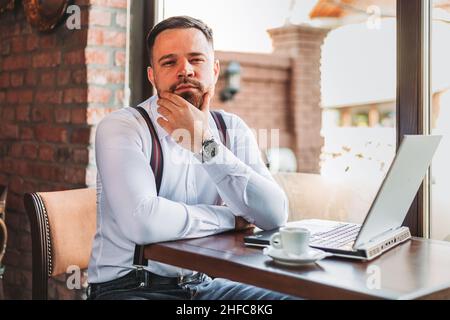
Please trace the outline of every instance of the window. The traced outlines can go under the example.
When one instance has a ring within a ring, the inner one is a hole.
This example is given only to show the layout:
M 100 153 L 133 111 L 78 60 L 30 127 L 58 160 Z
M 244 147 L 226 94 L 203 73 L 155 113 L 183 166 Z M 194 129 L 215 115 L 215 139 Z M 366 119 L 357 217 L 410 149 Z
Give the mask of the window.
M 242 117 L 255 131 L 260 147 L 271 149 L 277 142 L 280 150 L 291 149 L 296 156 L 298 172 L 320 175 L 326 180 L 340 184 L 354 195 L 347 206 L 347 215 L 339 218 L 356 222 L 362 222 L 395 154 L 396 142 L 396 63 L 397 59 L 396 0 L 355 1 L 289 0 L 278 1 L 268 0 L 216 0 L 213 5 L 208 0 L 160 0 L 162 7 L 160 19 L 178 15 L 188 15 L 200 18 L 214 30 L 216 55 L 221 62 L 223 72 L 232 60 L 241 63 L 241 91 L 230 101 L 221 101 L 216 95 L 212 107 L 232 112 Z M 223 73 L 215 93 L 224 87 Z M 271 130 L 269 134 L 261 134 L 261 130 Z M 271 133 L 275 130 L 279 130 L 275 138 Z
M 441 135 L 443 136 L 439 147 L 434 157 L 432 165 L 430 187 L 431 191 L 430 216 L 430 236 L 434 239 L 450 241 L 450 199 L 449 195 L 450 189 L 450 80 L 450 44 L 448 40 L 450 39 L 450 0 L 434 0 L 432 12 L 431 61 L 431 98 L 430 129 L 432 134 Z

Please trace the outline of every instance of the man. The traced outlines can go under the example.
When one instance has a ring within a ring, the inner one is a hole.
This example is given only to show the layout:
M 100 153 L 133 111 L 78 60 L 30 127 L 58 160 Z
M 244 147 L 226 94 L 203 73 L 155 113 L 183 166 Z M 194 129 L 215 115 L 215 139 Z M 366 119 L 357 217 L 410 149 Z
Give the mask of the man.
M 90 299 L 278 299 L 287 297 L 277 293 L 223 279 L 211 279 L 207 275 L 148 260 L 143 269 L 133 265 L 135 244 L 139 245 L 188 238 L 202 237 L 234 229 L 239 230 L 255 225 L 264 229 L 271 229 L 286 224 L 288 206 L 285 194 L 275 182 L 261 160 L 255 139 L 246 124 L 237 116 L 223 111 L 221 113 L 229 133 L 229 149 L 221 143 L 218 130 L 209 110 L 220 69 L 218 61 L 214 59 L 212 31 L 201 21 L 188 17 L 174 17 L 163 21 L 153 28 L 147 38 L 150 60 L 148 77 L 158 93 L 140 105 L 148 113 L 155 128 L 164 156 L 164 170 L 159 192 L 156 187 L 155 176 L 149 165 L 152 153 L 151 135 L 144 119 L 135 108 L 125 108 L 109 114 L 98 126 L 96 138 L 96 158 L 98 170 L 97 187 L 97 230 L 88 272 L 90 284 L 88 294 Z M 206 143 L 216 145 L 215 152 L 209 154 L 205 148 Z

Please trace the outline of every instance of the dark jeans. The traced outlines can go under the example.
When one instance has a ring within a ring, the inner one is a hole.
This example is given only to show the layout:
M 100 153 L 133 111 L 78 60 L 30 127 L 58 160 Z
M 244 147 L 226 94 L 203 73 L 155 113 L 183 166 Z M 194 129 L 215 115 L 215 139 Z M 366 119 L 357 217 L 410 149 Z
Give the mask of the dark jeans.
M 88 300 L 198 300 L 274 300 L 297 299 L 294 297 L 260 288 L 219 278 L 213 279 L 203 274 L 199 274 L 191 278 L 181 279 L 163 277 L 156 275 L 144 270 L 135 270 L 120 278 L 107 282 L 96 284 L 90 284 L 88 290 Z

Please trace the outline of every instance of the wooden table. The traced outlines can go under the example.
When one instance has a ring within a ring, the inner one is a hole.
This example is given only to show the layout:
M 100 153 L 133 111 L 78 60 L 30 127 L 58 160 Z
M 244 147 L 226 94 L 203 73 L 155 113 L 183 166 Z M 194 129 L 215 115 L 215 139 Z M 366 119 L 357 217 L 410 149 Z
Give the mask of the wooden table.
M 203 272 L 213 277 L 225 278 L 309 299 L 450 299 L 450 243 L 416 238 L 394 248 L 370 262 L 366 262 L 334 257 L 328 258 L 311 265 L 291 267 L 278 265 L 262 253 L 262 249 L 246 247 L 243 241 L 244 235 L 252 233 L 252 229 L 242 232 L 230 232 L 203 238 L 177 241 L 148 245 L 145 249 L 145 258 L 189 269 Z

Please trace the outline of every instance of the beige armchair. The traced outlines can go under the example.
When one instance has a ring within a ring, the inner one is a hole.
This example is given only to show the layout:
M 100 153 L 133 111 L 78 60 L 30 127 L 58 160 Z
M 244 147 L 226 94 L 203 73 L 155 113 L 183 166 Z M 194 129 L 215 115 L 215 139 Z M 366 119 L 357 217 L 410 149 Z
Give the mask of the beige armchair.
M 369 209 L 376 192 L 376 187 L 364 185 L 355 181 L 344 181 L 336 182 L 317 174 L 297 173 L 276 173 L 273 176 L 277 182 L 285 191 L 289 201 L 289 221 L 305 219 L 323 219 L 339 221 L 345 221 L 361 223 Z

